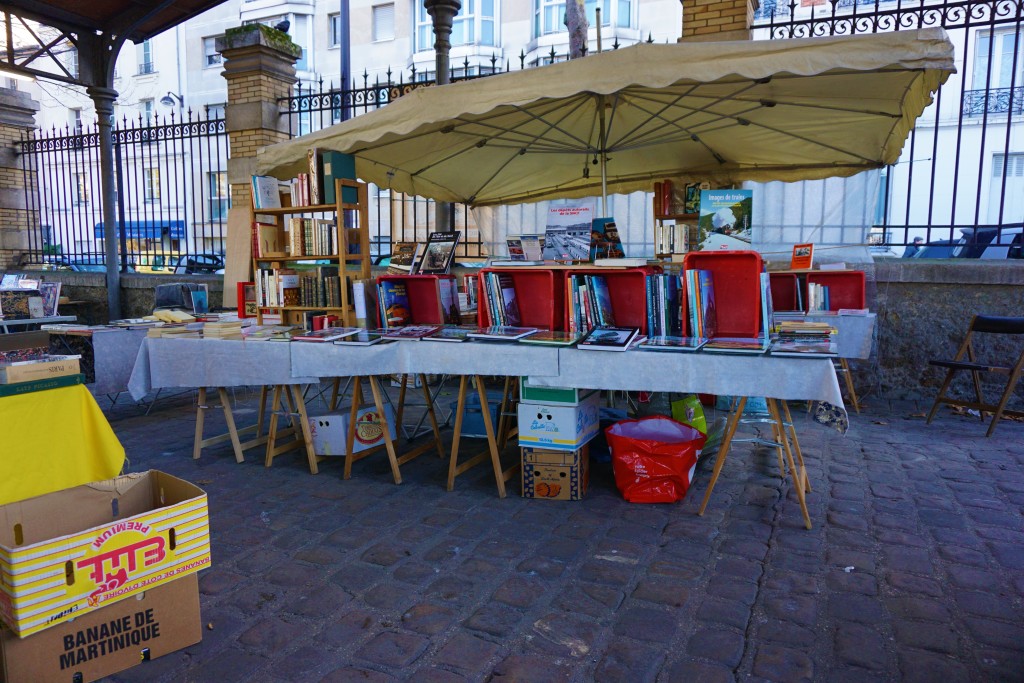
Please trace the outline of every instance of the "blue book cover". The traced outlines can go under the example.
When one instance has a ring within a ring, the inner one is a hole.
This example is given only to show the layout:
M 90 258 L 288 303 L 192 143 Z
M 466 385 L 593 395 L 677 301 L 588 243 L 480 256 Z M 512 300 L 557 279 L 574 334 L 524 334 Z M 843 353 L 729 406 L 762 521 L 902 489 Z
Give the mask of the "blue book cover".
M 701 270 L 698 273 L 700 300 L 700 311 L 702 327 L 702 333 L 695 336 L 699 336 L 710 339 L 714 337 L 717 329 L 715 306 L 714 284 L 711 271 Z
M 600 326 L 607 326 L 611 327 L 615 326 L 614 314 L 609 290 L 606 278 L 603 276 L 588 276 L 589 285 L 594 297 L 595 307 L 597 315 L 597 324 Z

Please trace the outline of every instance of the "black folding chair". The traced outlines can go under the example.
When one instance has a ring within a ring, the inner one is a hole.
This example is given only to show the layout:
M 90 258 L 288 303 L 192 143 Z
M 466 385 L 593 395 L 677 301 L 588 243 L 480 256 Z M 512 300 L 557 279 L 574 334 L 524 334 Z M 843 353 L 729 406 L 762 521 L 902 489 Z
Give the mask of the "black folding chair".
M 978 334 L 993 335 L 1024 335 L 1024 317 L 1001 317 L 976 315 L 972 318 L 967 334 L 953 360 L 929 360 L 930 365 L 947 368 L 947 373 L 926 421 L 931 422 L 939 406 L 943 404 L 978 410 L 983 423 L 985 410 L 993 413 L 992 421 L 985 436 L 991 436 L 1000 418 L 1005 415 L 1024 417 L 1024 411 L 1007 410 L 1006 406 L 1024 369 L 1024 343 L 1021 344 L 1020 351 L 1013 365 L 993 365 L 978 361 L 973 344 L 974 336 Z M 975 391 L 975 401 L 960 400 L 950 397 L 946 393 L 956 374 L 961 371 L 971 372 Z M 984 401 L 981 384 L 981 373 L 989 373 L 1007 376 L 1006 384 L 999 401 L 995 404 Z

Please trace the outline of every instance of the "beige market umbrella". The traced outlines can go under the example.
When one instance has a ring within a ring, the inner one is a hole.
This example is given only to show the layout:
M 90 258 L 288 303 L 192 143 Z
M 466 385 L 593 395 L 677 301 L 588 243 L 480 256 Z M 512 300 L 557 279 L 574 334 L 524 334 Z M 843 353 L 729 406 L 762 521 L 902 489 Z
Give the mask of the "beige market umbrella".
M 849 175 L 895 162 L 914 123 L 954 68 L 952 45 L 941 28 L 870 35 L 786 40 L 637 45 L 558 64 L 414 91 L 385 107 L 318 132 L 259 151 L 258 171 L 285 178 L 302 171 L 310 146 L 354 154 L 358 177 L 407 194 L 480 206 L 650 190 L 654 180 L 668 178 L 735 183 L 744 180 L 797 180 Z

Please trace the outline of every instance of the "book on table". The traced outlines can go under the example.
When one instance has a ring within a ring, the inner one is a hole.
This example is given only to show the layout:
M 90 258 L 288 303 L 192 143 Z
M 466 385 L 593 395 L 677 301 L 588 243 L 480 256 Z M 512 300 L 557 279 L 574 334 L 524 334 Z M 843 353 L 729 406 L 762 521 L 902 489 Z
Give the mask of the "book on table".
M 578 334 L 566 332 L 542 330 L 519 340 L 520 343 L 553 346 L 570 346 L 578 342 L 580 338 Z
M 771 356 L 800 357 L 824 357 L 833 358 L 838 356 L 836 344 L 830 341 L 791 339 L 780 339 L 773 342 L 770 349 Z
M 387 330 L 370 330 L 360 329 L 354 334 L 334 341 L 335 344 L 343 346 L 347 345 L 354 346 L 367 346 L 379 343 L 385 340 L 384 335 Z
M 769 348 L 769 338 L 754 338 L 722 337 L 710 339 L 703 347 L 701 351 L 716 353 L 724 353 L 757 355 L 764 354 Z
M 415 267 L 422 248 L 421 244 L 414 242 L 399 242 L 394 245 L 389 265 L 387 269 L 389 273 L 402 274 L 415 274 Z
M 422 260 L 418 268 L 418 273 L 425 274 L 447 274 L 450 270 L 454 258 L 457 245 L 461 235 L 460 231 L 430 233 L 424 247 Z
M 545 260 L 490 260 L 487 266 L 496 267 L 537 267 L 546 265 Z
M 416 341 L 436 333 L 442 327 L 438 325 L 408 325 L 403 327 L 389 328 L 383 337 L 390 339 Z
M 292 337 L 293 341 L 310 342 L 326 342 L 333 341 L 354 335 L 361 331 L 361 328 L 339 327 L 328 327 L 319 330 L 305 331 Z
M 625 351 L 639 333 L 639 328 L 613 327 L 595 327 L 578 343 L 576 349 L 586 350 Z
M 717 328 L 717 321 L 713 275 L 709 270 L 690 269 L 685 272 L 686 290 L 689 312 L 689 336 L 708 338 L 713 338 Z
M 465 327 L 443 327 L 433 334 L 423 338 L 424 341 L 455 342 L 465 342 L 470 340 L 469 334 L 479 331 L 479 327 L 471 326 Z
M 699 350 L 706 344 L 708 340 L 703 338 L 671 336 L 659 335 L 661 336 L 651 336 L 639 344 L 638 348 L 642 350 L 653 351 L 686 352 L 694 352 Z
M 538 332 L 537 328 L 510 326 L 493 326 L 482 328 L 476 332 L 469 333 L 469 338 L 476 339 L 498 341 L 515 341 L 534 334 Z

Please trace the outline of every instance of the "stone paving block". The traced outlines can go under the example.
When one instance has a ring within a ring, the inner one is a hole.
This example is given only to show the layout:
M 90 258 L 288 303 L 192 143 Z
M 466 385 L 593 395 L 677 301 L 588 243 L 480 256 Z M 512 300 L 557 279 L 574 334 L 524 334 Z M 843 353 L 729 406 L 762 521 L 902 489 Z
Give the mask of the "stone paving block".
M 814 663 L 805 653 L 799 650 L 770 644 L 766 644 L 758 647 L 754 657 L 753 668 L 754 675 L 773 681 L 785 681 L 795 683 L 799 681 L 815 681 L 815 675 Z
M 956 564 L 947 564 L 945 570 L 950 582 L 963 589 L 972 590 L 994 590 L 1003 583 L 1005 572 L 994 568 L 981 568 Z
M 325 578 L 326 568 L 318 566 L 313 566 L 296 562 L 280 563 L 265 573 L 265 578 L 268 583 L 285 588 L 299 588 L 311 585 Z
M 877 631 L 869 626 L 856 624 L 840 624 L 836 626 L 835 643 L 835 653 L 840 663 L 844 665 L 860 667 L 870 670 L 880 671 L 889 668 L 889 657 L 886 647 L 886 639 Z
M 348 649 L 355 643 L 361 642 L 376 633 L 380 627 L 380 622 L 376 615 L 369 611 L 351 607 L 331 618 L 325 620 L 321 631 L 317 637 L 319 642 L 328 647 Z
M 593 674 L 593 680 L 601 682 L 626 681 L 638 683 L 654 682 L 667 656 L 663 650 L 635 642 L 619 640 L 610 644 L 601 657 Z
M 937 597 L 943 595 L 941 584 L 933 579 L 921 576 L 894 571 L 888 572 L 888 582 L 895 589 L 910 594 Z
M 320 679 L 320 683 L 351 683 L 355 681 L 371 683 L 393 683 L 401 679 L 375 670 L 351 666 L 344 666 L 329 673 Z
M 764 609 L 769 617 L 783 621 L 790 621 L 805 626 L 813 626 L 818 619 L 818 601 L 808 597 L 789 595 L 768 596 L 764 601 Z
M 572 680 L 573 670 L 570 664 L 554 661 L 549 656 L 528 654 L 514 654 L 507 657 L 498 664 L 493 671 L 491 680 L 512 683 L 530 683 L 536 681 L 543 681 L 551 683 L 568 682 Z
M 524 615 L 519 611 L 500 604 L 488 605 L 483 606 L 477 610 L 467 619 L 463 623 L 467 628 L 500 638 L 508 638 L 515 632 L 518 625 L 522 620 Z
M 991 542 L 988 544 L 993 556 L 1000 565 L 1005 568 L 1016 571 L 1024 570 L 1024 547 L 1020 546 L 1019 539 L 1017 544 L 1007 544 Z
M 634 599 L 643 600 L 671 607 L 681 607 L 686 603 L 689 595 L 687 590 L 674 581 L 661 579 L 641 579 L 630 596 Z
M 386 667 L 400 669 L 408 666 L 418 659 L 426 650 L 431 642 L 425 637 L 415 633 L 385 631 L 377 635 L 355 652 L 356 656 L 364 660 Z
M 513 576 L 504 581 L 493 594 L 493 600 L 525 610 L 542 598 L 547 587 L 546 582 L 535 577 Z
M 270 661 L 264 657 L 232 647 L 219 650 L 216 655 L 200 662 L 194 662 L 193 665 L 201 663 L 202 679 L 222 683 L 239 683 L 258 679 L 257 672 L 266 668 Z
M 593 560 L 584 563 L 580 568 L 578 573 L 581 580 L 612 586 L 619 588 L 624 588 L 633 581 L 636 566 L 631 564 L 626 565 L 602 560 Z
M 930 622 L 918 622 L 896 621 L 894 625 L 894 633 L 901 647 L 910 647 L 950 655 L 956 655 L 958 651 L 958 637 L 956 632 L 950 624 L 946 624 Z
M 440 569 L 432 564 L 420 562 L 414 560 L 405 562 L 394 569 L 392 576 L 396 579 L 400 581 L 415 585 L 420 585 L 429 580 L 431 580 L 439 575 Z
M 212 596 L 219 595 L 230 591 L 248 578 L 243 575 L 215 566 L 199 574 L 199 589 L 201 594 Z
M 596 618 L 605 618 L 612 614 L 623 602 L 625 595 L 622 590 L 598 584 L 591 584 L 579 582 L 566 587 L 564 591 L 555 598 L 553 605 L 562 610 L 583 614 Z
M 677 610 L 661 610 L 639 607 L 629 607 L 619 614 L 613 628 L 614 633 L 618 636 L 655 643 L 667 643 L 671 641 L 677 630 L 679 619 Z
M 379 566 L 366 564 L 359 562 L 351 562 L 344 565 L 329 579 L 342 588 L 350 592 L 358 592 L 364 590 L 383 578 L 385 574 Z
M 969 680 L 966 668 L 956 659 L 938 654 L 908 649 L 899 653 L 900 680 L 909 683 L 934 683 L 938 681 L 965 681 Z
M 317 680 L 317 672 L 321 673 L 335 669 L 342 663 L 342 655 L 314 645 L 306 645 L 275 659 L 269 673 L 288 681 Z
M 327 584 L 310 587 L 301 593 L 292 594 L 283 603 L 281 607 L 282 611 L 311 619 L 319 620 L 332 617 L 339 613 L 352 598 L 351 594 L 334 585 Z
M 465 683 L 471 679 L 460 674 L 443 669 L 431 667 L 425 667 L 418 670 L 412 675 L 411 680 L 415 680 L 418 683 Z
M 592 647 L 598 643 L 603 630 L 601 626 L 587 617 L 563 612 L 550 612 L 533 621 L 528 639 L 529 647 L 549 654 L 556 657 L 569 660 L 590 660 Z
M 525 559 L 517 565 L 517 570 L 529 576 L 535 575 L 547 579 L 555 579 L 562 575 L 566 568 L 565 563 L 558 561 L 537 557 L 530 557 Z
M 977 567 L 985 567 L 988 563 L 988 556 L 984 553 L 977 550 L 959 545 L 951 545 L 940 542 L 936 547 L 938 555 L 941 559 L 957 564 L 970 565 Z
M 744 651 L 744 638 L 742 634 L 729 630 L 705 628 L 696 632 L 689 640 L 686 647 L 686 653 L 695 657 L 699 657 L 720 663 L 730 668 L 734 668 L 740 664 Z
M 728 626 L 745 631 L 752 617 L 752 611 L 750 606 L 738 601 L 705 598 L 696 612 L 696 616 L 699 623 L 711 622 Z
M 457 670 L 467 674 L 478 674 L 489 671 L 491 662 L 500 649 L 497 644 L 488 640 L 461 631 L 455 633 L 440 649 L 432 658 L 433 662 L 444 667 Z
M 795 623 L 783 621 L 770 620 L 759 628 L 758 634 L 764 641 L 780 645 L 808 649 L 812 647 L 817 640 L 817 632 L 811 628 Z
M 975 640 L 983 645 L 1001 649 L 1006 649 L 1024 652 L 1024 630 L 1019 623 L 1015 624 L 1009 624 L 990 619 L 985 619 L 973 617 L 965 617 L 963 621 L 966 625 L 969 633 Z
M 455 611 L 445 606 L 428 603 L 422 603 L 413 606 L 404 613 L 401 618 L 402 626 L 407 629 L 426 635 L 433 635 L 444 631 L 455 618 Z
M 933 566 L 928 551 L 924 549 L 904 546 L 900 547 L 891 546 L 884 549 L 885 564 L 890 571 L 906 572 L 918 574 L 929 575 L 933 574 Z

